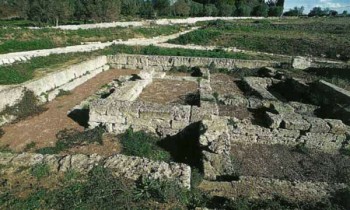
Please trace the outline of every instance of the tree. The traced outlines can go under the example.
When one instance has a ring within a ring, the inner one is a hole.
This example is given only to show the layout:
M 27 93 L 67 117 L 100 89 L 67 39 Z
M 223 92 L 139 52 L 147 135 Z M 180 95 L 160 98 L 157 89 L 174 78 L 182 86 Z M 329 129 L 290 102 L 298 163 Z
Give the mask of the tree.
M 175 16 L 189 16 L 190 14 L 190 5 L 184 0 L 177 0 L 179 1 L 175 2 L 173 6 L 174 6 L 174 10 Z
M 239 3 L 237 7 L 237 12 L 238 16 L 242 16 L 246 17 L 251 16 L 252 10 L 252 8 L 248 5 L 243 3 Z
M 274 16 L 278 17 L 282 15 L 283 11 L 283 7 L 279 6 L 273 6 L 269 7 L 268 15 L 270 16 Z
M 260 3 L 259 5 L 255 7 L 253 11 L 253 15 L 258 16 L 266 17 L 268 16 L 269 6 L 268 8 L 267 4 L 263 3 Z
M 69 19 L 72 17 L 73 13 L 74 6 L 70 0 L 62 0 L 58 1 L 52 0 L 47 0 L 48 3 L 47 8 L 44 9 L 48 11 L 47 15 L 48 19 L 50 22 L 54 22 L 57 27 L 59 25 L 59 21 L 64 21 Z
M 161 15 L 166 16 L 170 15 L 170 1 L 168 0 L 153 0 L 154 9 L 155 9 L 158 15 Z
M 148 0 L 144 2 L 143 3 L 140 9 L 140 16 L 146 18 L 151 19 L 155 18 L 155 10 L 154 10 L 152 2 L 149 0 Z
M 140 12 L 141 4 L 142 6 L 143 1 L 137 0 L 122 0 L 121 3 L 121 14 L 126 15 L 134 16 Z
M 292 9 L 291 9 L 283 14 L 283 15 L 288 16 L 301 16 L 303 14 L 304 8 L 303 6 L 299 7 L 295 7 Z
M 199 2 L 190 1 L 190 16 L 199 16 L 203 15 L 203 4 L 197 3 Z
M 344 10 L 342 13 L 343 16 L 347 16 L 348 15 L 348 11 Z
M 330 10 L 329 13 L 330 16 L 337 16 L 338 14 L 338 12 L 334 10 Z
M 231 5 L 226 3 L 223 3 L 218 5 L 219 15 L 222 16 L 233 16 L 236 10 L 236 9 L 235 5 Z
M 218 11 L 215 5 L 213 4 L 207 4 L 205 5 L 204 6 L 204 15 L 207 16 L 216 16 L 218 13 Z
M 324 16 L 329 15 L 329 9 L 327 8 L 323 9 L 320 7 L 315 7 L 309 12 L 308 16 L 310 17 L 317 16 Z

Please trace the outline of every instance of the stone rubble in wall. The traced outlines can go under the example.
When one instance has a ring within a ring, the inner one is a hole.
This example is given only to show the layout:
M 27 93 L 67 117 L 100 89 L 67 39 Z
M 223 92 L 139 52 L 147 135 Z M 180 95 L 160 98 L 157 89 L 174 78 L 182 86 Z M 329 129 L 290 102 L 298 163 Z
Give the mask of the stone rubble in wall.
M 90 103 L 89 124 L 91 128 L 101 125 L 105 126 L 109 132 L 119 134 L 124 132 L 131 127 L 135 130 L 144 130 L 152 133 L 156 133 L 164 137 L 167 135 L 174 135 L 189 125 L 191 118 L 192 109 L 190 105 L 165 105 L 135 100 L 146 86 L 152 82 L 153 77 L 159 74 L 153 70 L 145 68 L 147 70 L 142 70 L 139 75 L 140 79 L 133 81 L 128 80 L 121 83 L 109 97 L 105 99 L 98 99 Z
M 255 125 L 248 119 L 240 120 L 234 119 L 236 126 L 230 126 L 230 131 L 231 141 L 249 144 L 257 143 L 262 144 L 282 144 L 292 146 L 302 144 L 309 148 L 317 149 L 329 153 L 337 153 L 341 149 L 349 147 L 350 141 L 349 136 L 350 128 L 344 124 L 341 120 L 331 119 L 324 119 L 316 117 L 313 114 L 318 107 L 313 105 L 296 102 L 283 103 L 279 101 L 266 89 L 270 86 L 281 81 L 269 78 L 247 77 L 243 80 L 250 90 L 256 94 L 260 99 L 252 97 L 248 98 L 248 107 L 255 109 L 263 108 L 269 110 L 265 112 L 265 120 L 267 127 Z M 303 82 L 293 78 L 292 82 L 303 88 Z
M 171 56 L 140 55 L 120 54 L 108 56 L 108 62 L 112 67 L 119 68 L 142 69 L 146 67 L 155 69 L 157 71 L 169 71 L 171 68 L 176 67 L 184 66 L 191 67 L 207 67 L 213 63 L 217 68 L 225 68 L 229 69 L 240 68 L 247 68 L 254 69 L 252 68 L 271 67 L 276 67 L 281 65 L 281 62 L 262 60 L 243 60 L 235 59 L 219 58 L 197 57 Z
M 97 154 L 89 155 L 78 154 L 62 156 L 63 155 L 46 155 L 30 153 L 15 154 L 13 153 L 0 153 L 0 165 L 12 166 L 17 168 L 22 167 L 31 167 L 40 164 L 47 164 L 53 173 L 58 173 L 65 172 L 72 170 L 82 173 L 87 173 L 94 167 L 98 165 L 111 170 L 115 176 L 127 178 L 135 181 L 141 177 L 146 176 L 152 179 L 167 180 L 172 180 L 181 186 L 186 188 L 190 188 L 191 176 L 191 169 L 188 165 L 179 163 L 168 163 L 160 161 L 153 161 L 146 158 L 127 156 L 120 154 L 108 157 L 103 157 Z
M 256 200 L 254 199 L 263 200 L 274 199 L 274 196 L 279 196 L 293 202 L 318 202 L 331 197 L 333 193 L 347 187 L 345 184 L 330 184 L 323 182 L 307 182 L 289 181 L 259 177 L 241 176 L 239 180 L 230 182 L 205 181 L 199 186 L 201 187 L 212 196 L 225 197 L 235 199 L 241 197 L 245 197 L 249 199 Z

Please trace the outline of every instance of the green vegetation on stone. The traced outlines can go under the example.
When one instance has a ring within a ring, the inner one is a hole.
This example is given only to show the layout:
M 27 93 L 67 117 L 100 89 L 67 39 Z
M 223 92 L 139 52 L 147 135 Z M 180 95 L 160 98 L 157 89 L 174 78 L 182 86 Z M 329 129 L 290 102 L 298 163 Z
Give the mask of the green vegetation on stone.
M 165 150 L 158 145 L 160 141 L 160 139 L 159 138 L 141 131 L 134 132 L 132 128 L 129 128 L 124 134 L 120 135 L 120 140 L 123 146 L 123 148 L 122 153 L 126 155 L 143 157 L 148 158 L 154 160 L 165 161 L 167 162 L 171 160 L 171 158 L 170 153 Z
M 44 164 L 36 164 L 38 165 L 34 165 L 30 170 L 31 175 L 38 179 L 42 179 L 41 178 L 49 176 L 50 172 L 50 169 L 48 165 Z

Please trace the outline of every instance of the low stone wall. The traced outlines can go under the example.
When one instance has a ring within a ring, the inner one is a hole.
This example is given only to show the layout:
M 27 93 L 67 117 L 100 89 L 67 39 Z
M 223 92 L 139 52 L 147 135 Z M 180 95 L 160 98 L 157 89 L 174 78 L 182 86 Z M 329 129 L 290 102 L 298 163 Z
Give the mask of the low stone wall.
M 110 68 L 107 65 L 107 60 L 105 56 L 101 56 L 91 60 L 77 64 L 61 70 L 56 71 L 45 76 L 41 78 L 26 82 L 22 84 L 17 85 L 5 86 L 0 90 L 0 112 L 6 108 L 6 106 L 12 106 L 16 104 L 22 98 L 25 91 L 28 90 L 33 91 L 36 96 L 43 102 L 49 101 L 55 98 L 59 92 L 60 89 L 68 91 L 83 83 L 87 80 L 95 76 L 99 73 Z
M 292 62 L 292 66 L 293 68 L 302 70 L 310 68 L 331 68 L 344 69 L 348 69 L 350 68 L 350 64 L 345 62 L 328 60 L 326 59 L 309 57 L 297 56 L 293 58 Z
M 194 57 L 172 56 L 159 56 L 139 55 L 119 54 L 117 55 L 108 56 L 108 62 L 112 67 L 119 68 L 142 69 L 146 67 L 153 67 L 157 71 L 167 71 L 174 67 L 184 66 L 191 67 L 199 66 L 206 67 L 213 63 L 218 68 L 225 68 L 229 69 L 238 68 L 259 68 L 268 66 L 271 67 L 276 67 L 281 65 L 281 63 L 273 61 L 253 60 L 240 60 L 236 59 L 216 58 Z
M 95 127 L 99 125 L 105 126 L 108 131 L 118 134 L 125 132 L 129 128 L 131 127 L 135 130 L 144 130 L 148 132 L 161 134 L 163 136 L 176 134 L 178 132 L 189 125 L 191 114 L 191 106 L 173 105 L 163 105 L 138 101 L 105 101 L 101 99 L 90 104 L 89 123 L 90 127 Z
M 346 184 L 330 184 L 323 182 L 304 182 L 294 181 L 294 182 L 283 180 L 259 177 L 241 176 L 239 181 L 225 182 L 218 182 L 204 181 L 200 186 L 203 190 L 207 192 L 212 196 L 226 197 L 231 199 L 235 199 L 241 197 L 247 198 L 252 200 L 259 199 L 263 200 L 276 198 L 278 196 L 293 202 L 319 202 L 331 197 L 336 191 L 346 188 Z
M 95 166 L 99 165 L 111 170 L 115 176 L 127 178 L 132 180 L 136 180 L 142 176 L 146 176 L 152 179 L 167 180 L 173 180 L 181 186 L 186 188 L 190 188 L 191 176 L 191 168 L 185 164 L 177 163 L 169 163 L 158 161 L 154 161 L 144 158 L 131 156 L 127 156 L 119 154 L 112 156 L 106 158 L 96 154 L 92 155 L 88 155 L 78 154 L 62 156 L 63 155 L 46 155 L 31 153 L 14 154 L 12 153 L 0 153 L 0 165 L 3 165 L 17 167 L 31 167 L 40 164 L 47 164 L 53 173 L 58 173 L 73 170 L 82 173 L 87 173 Z

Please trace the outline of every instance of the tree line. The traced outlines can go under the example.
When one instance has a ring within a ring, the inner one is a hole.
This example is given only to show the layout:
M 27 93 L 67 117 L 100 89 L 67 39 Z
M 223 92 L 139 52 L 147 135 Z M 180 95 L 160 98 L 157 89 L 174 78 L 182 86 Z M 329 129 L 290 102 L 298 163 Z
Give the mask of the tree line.
M 266 2 L 263 0 L 0 0 L 0 18 L 4 19 L 17 18 L 45 23 L 56 24 L 67 21 L 74 20 L 86 22 L 89 21 L 97 22 L 116 21 L 122 16 L 148 18 L 167 17 L 178 16 L 185 17 L 216 16 L 279 16 L 283 13 L 284 0 L 269 0 Z
M 332 10 L 328 8 L 315 7 L 310 10 L 310 11 L 307 15 L 307 16 L 312 17 L 331 16 L 348 16 L 348 13 L 345 9 L 340 15 L 337 10 Z M 304 7 L 302 6 L 300 7 L 295 7 L 291 9 L 283 14 L 285 16 L 303 16 L 304 14 Z

